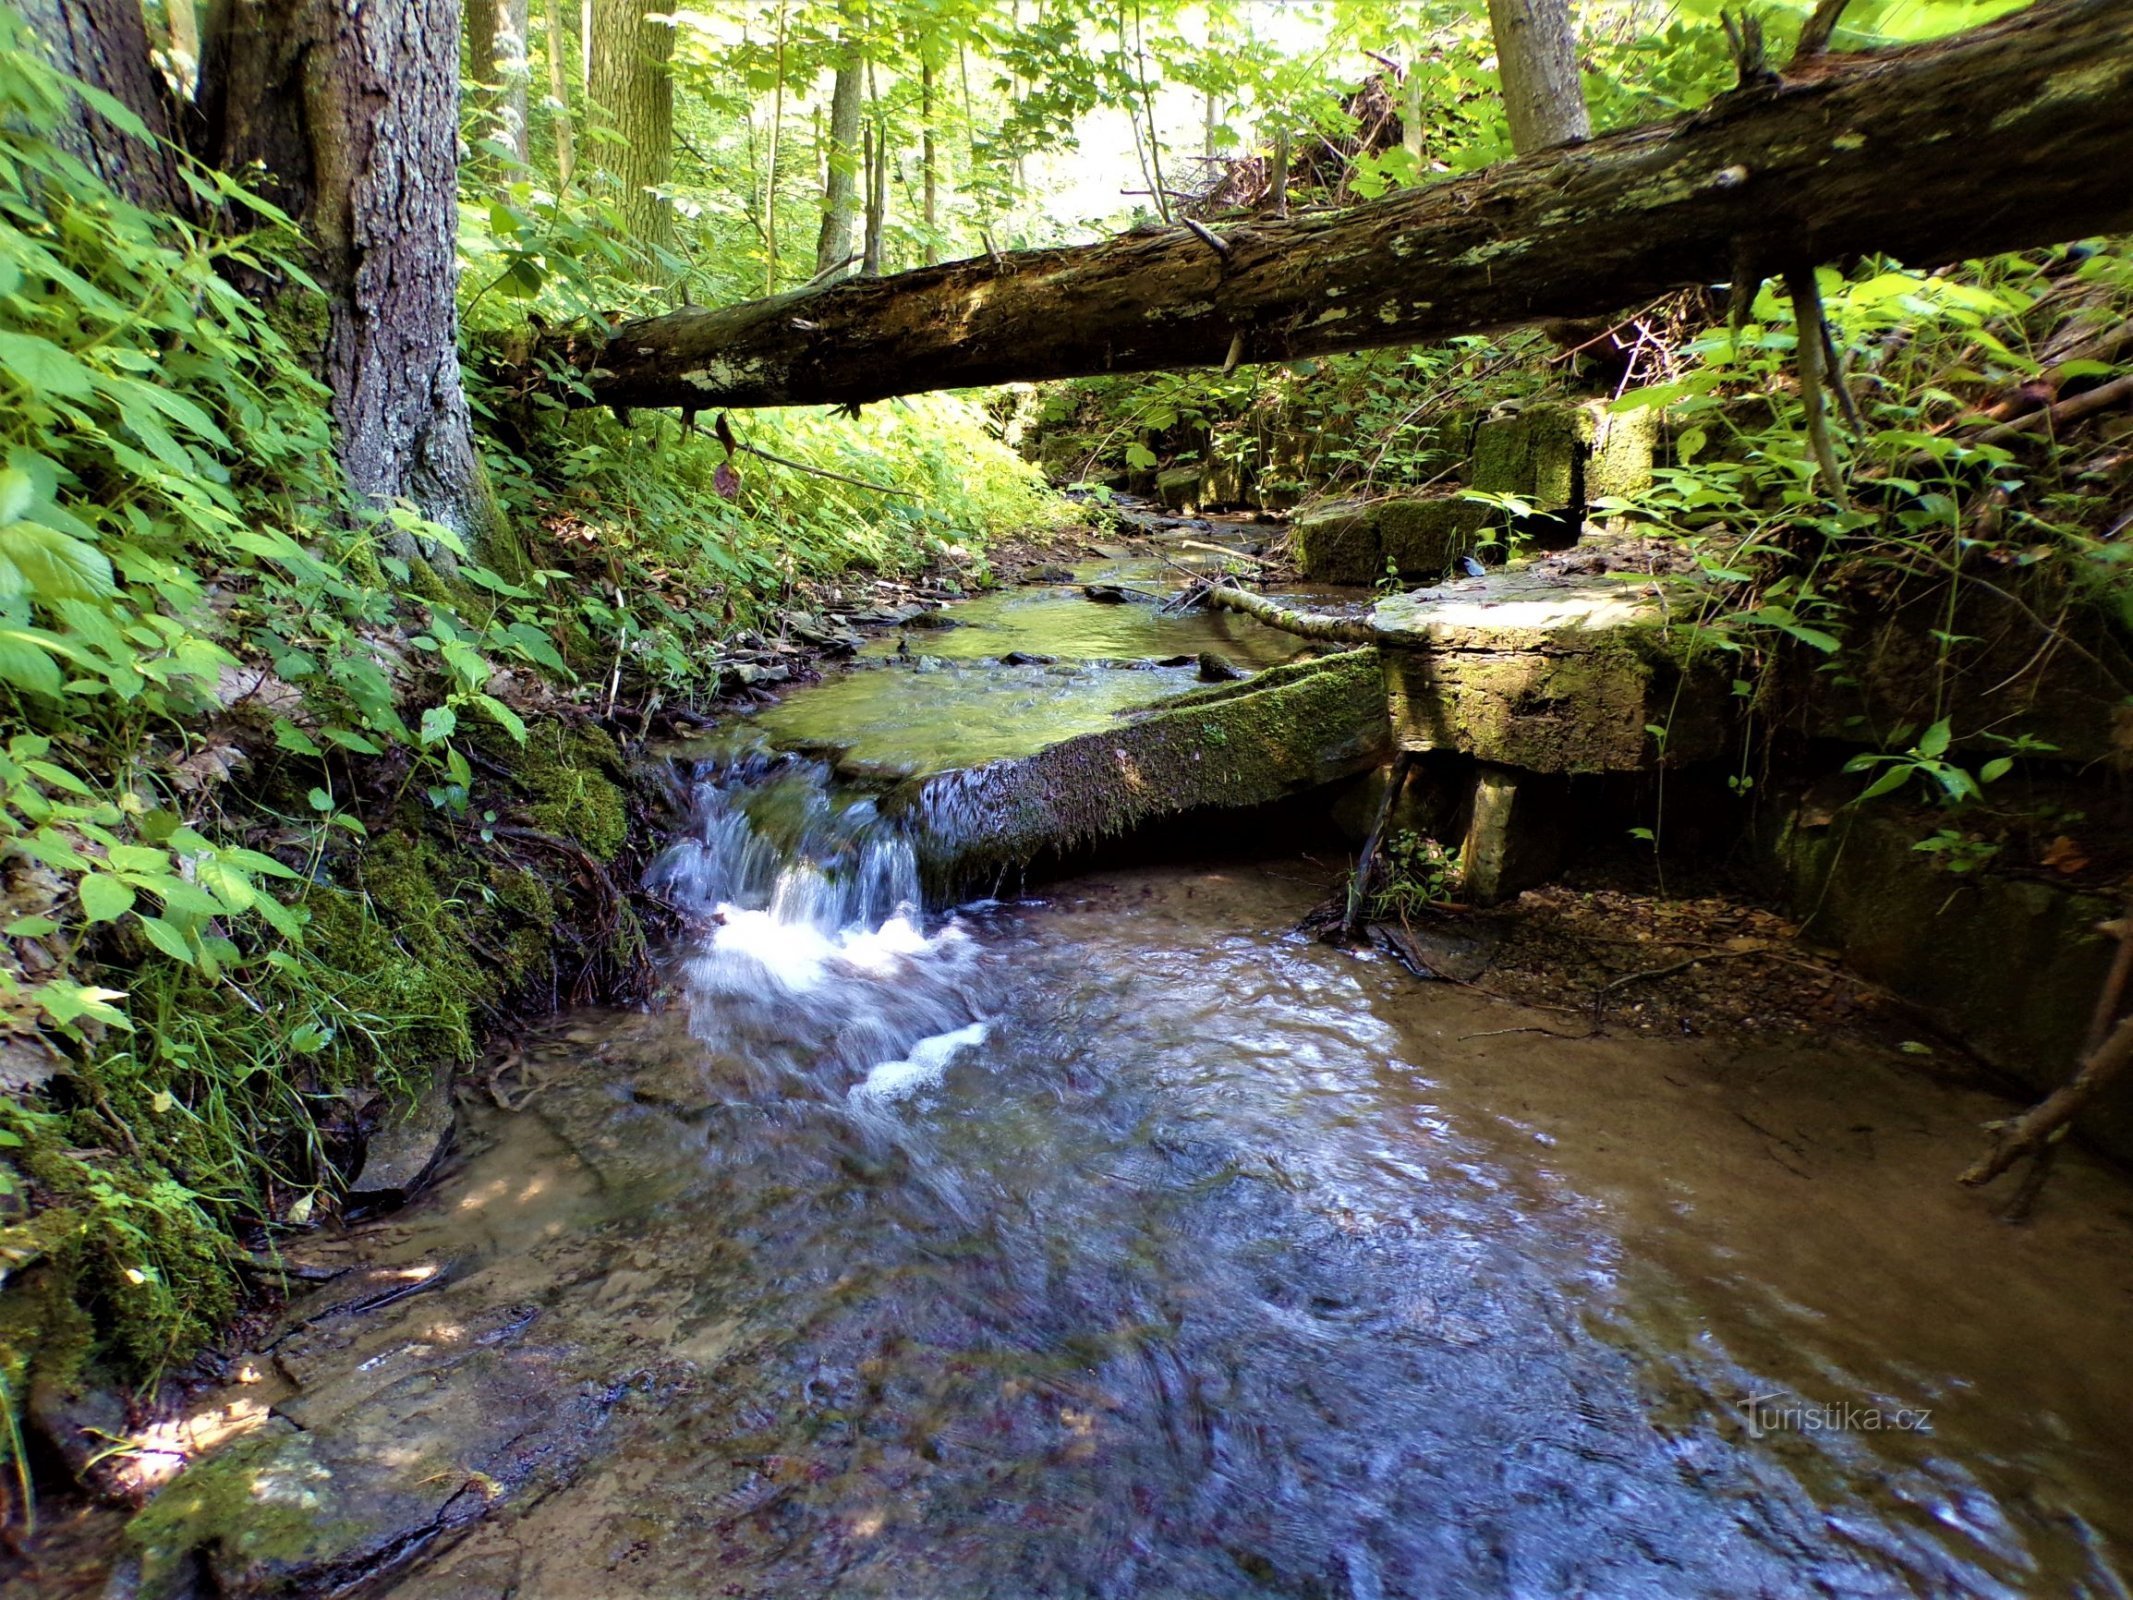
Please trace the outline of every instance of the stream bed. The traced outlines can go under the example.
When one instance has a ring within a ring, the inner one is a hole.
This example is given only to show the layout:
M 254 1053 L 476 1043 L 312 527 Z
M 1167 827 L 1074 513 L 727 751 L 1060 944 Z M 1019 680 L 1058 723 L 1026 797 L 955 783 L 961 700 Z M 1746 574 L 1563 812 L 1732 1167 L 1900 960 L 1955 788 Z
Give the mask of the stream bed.
M 1516 1007 L 1293 932 L 1329 884 L 1326 864 L 1281 856 L 1085 874 L 1018 902 L 925 906 L 912 843 L 816 751 L 784 754 L 742 737 L 700 764 L 687 825 L 651 876 L 697 926 L 669 955 L 665 1004 L 564 1015 L 491 1073 L 443 1181 L 409 1209 L 291 1250 L 303 1271 L 329 1276 L 174 1436 L 215 1453 L 150 1505 L 114 1592 L 359 1592 L 415 1600 L 841 1596 L 949 1600 L 1377 1600 L 1382 1597 L 2118 1596 L 2133 1558 L 2133 1367 L 2123 1357 L 2133 1275 L 2133 1183 L 2076 1153 L 2064 1158 L 2032 1226 L 2010 1229 L 1952 1181 L 2003 1100 L 1866 1044 L 1587 1037 L 1582 1019 Z M 870 679 L 890 729 L 940 709 L 896 664 L 859 665 L 786 713 L 850 727 L 829 700 Z M 1007 601 L 955 637 L 974 663 L 1016 619 Z M 1043 650 L 1082 672 L 1111 646 Z M 1184 647 L 1279 650 L 1244 632 Z

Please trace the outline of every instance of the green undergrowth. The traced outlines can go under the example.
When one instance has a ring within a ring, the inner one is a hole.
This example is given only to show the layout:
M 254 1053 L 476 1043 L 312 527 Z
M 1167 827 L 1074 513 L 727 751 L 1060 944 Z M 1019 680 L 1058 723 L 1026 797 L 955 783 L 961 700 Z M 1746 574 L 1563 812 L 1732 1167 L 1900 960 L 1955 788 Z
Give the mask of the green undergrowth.
M 808 411 L 733 421 L 733 440 L 800 464 L 784 467 L 664 417 L 616 418 L 472 385 L 508 530 L 474 550 L 404 507 L 379 516 L 352 507 L 335 470 L 325 392 L 302 365 L 307 283 L 293 226 L 226 176 L 187 164 L 185 182 L 241 231 L 213 231 L 130 204 L 36 130 L 55 126 L 69 92 L 0 18 L 0 957 L 0 1372 L 8 1408 L 55 1374 L 150 1383 L 208 1342 L 270 1271 L 276 1239 L 335 1214 L 369 1133 L 516 1010 L 627 994 L 643 972 L 643 934 L 622 895 L 640 838 L 611 722 L 633 727 L 646 704 L 708 701 L 729 643 L 810 602 L 810 584 L 939 571 L 982 581 L 986 540 L 1060 515 L 1035 473 L 986 433 L 980 407 L 951 397 L 871 408 L 857 420 Z M 475 326 L 499 306 L 523 323 L 531 300 L 489 291 L 497 222 L 470 220 L 466 294 Z M 242 286 L 289 284 L 270 315 Z M 559 255 L 573 244 L 561 211 L 544 223 Z

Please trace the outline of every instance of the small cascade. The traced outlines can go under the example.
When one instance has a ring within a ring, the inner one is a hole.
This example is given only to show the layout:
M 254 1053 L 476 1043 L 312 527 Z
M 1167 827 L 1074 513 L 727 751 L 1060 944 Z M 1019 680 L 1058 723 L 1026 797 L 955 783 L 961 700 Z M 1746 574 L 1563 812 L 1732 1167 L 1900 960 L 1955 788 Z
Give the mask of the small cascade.
M 745 744 L 700 760 L 692 781 L 689 826 L 650 869 L 647 882 L 697 923 L 696 946 L 681 967 L 691 1006 L 692 1031 L 715 1051 L 743 1063 L 754 1088 L 767 1094 L 806 1089 L 875 1103 L 904 1098 L 937 1080 L 952 1058 L 986 1037 L 985 975 L 964 916 L 925 905 L 917 845 L 903 822 L 885 816 L 873 796 L 837 789 L 825 761 Z

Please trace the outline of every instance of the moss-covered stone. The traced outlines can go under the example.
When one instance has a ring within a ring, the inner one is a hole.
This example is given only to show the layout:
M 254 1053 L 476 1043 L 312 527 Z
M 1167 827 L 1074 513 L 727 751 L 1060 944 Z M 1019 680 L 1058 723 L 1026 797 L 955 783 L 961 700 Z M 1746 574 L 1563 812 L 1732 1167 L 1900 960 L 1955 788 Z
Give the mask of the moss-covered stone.
M 1402 581 L 1431 583 L 1451 571 L 1458 558 L 1474 551 L 1497 514 L 1491 506 L 1454 495 L 1398 497 L 1379 503 L 1378 528 L 1382 567 L 1395 571 Z
M 1201 486 L 1202 468 L 1197 463 L 1173 466 L 1158 473 L 1156 480 L 1156 497 L 1161 504 L 1175 511 L 1189 511 L 1198 504 Z
M 1602 401 L 1533 403 L 1515 413 L 1488 418 L 1477 426 L 1469 479 L 1476 490 L 1520 497 L 1542 512 L 1579 511 L 1598 498 L 1631 496 L 1650 484 L 1658 414 L 1649 409 L 1615 413 Z
M 961 864 L 1014 864 L 1125 833 L 1147 820 L 1206 808 L 1258 806 L 1368 770 L 1383 759 L 1388 746 L 1380 665 L 1375 651 L 1366 649 L 1275 668 L 1245 683 L 1215 686 L 1167 701 L 1114 730 L 1068 739 L 1024 760 L 997 762 L 930 780 L 905 799 L 921 816 L 930 864 L 937 873 L 951 873 Z
M 1247 461 L 1237 454 L 1221 452 L 1211 455 L 1204 465 L 1198 490 L 1198 504 L 1203 508 L 1228 509 L 1245 505 L 1250 499 L 1253 475 Z
M 149 1597 L 192 1592 L 197 1552 L 214 1552 L 223 1564 L 264 1574 L 304 1569 L 338 1552 L 348 1540 L 345 1525 L 336 1517 L 331 1473 L 313 1458 L 308 1437 L 276 1418 L 257 1433 L 235 1441 L 186 1469 L 131 1519 L 126 1538 L 140 1559 L 139 1593 Z
M 1425 591 L 1386 600 L 1372 614 L 1383 641 L 1389 713 L 1400 748 L 1414 751 L 1451 750 L 1504 766 L 1551 774 L 1626 771 L 1708 757 L 1721 747 L 1730 706 L 1729 679 L 1707 655 L 1698 655 L 1688 632 L 1670 627 L 1668 611 L 1643 590 L 1604 581 L 1566 589 L 1542 572 L 1518 569 L 1448 594 Z
M 1375 583 L 1384 572 L 1376 503 L 1347 500 L 1325 502 L 1299 512 L 1291 528 L 1291 548 L 1303 576 L 1311 581 L 1361 587 Z
M 1917 1006 L 1987 1060 L 2040 1096 L 2062 1085 L 2080 1053 L 2088 1020 L 2115 948 L 2096 926 L 2120 913 L 2114 902 L 2054 884 L 1987 871 L 1956 876 L 1939 868 L 1914 845 L 1946 819 L 1795 802 L 1771 810 L 1759 843 L 1810 937 L 1839 948 L 1847 963 Z M 2118 1083 L 2081 1114 L 2080 1131 L 2122 1158 L 2133 1158 L 2133 1091 Z

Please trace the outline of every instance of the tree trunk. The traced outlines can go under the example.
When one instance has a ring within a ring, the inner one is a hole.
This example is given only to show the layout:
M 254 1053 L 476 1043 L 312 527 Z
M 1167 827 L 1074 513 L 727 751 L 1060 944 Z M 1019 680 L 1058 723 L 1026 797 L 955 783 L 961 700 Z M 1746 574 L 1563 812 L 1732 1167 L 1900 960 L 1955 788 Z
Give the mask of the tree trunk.
M 676 29 L 653 0 L 592 0 L 592 31 L 586 46 L 589 59 L 591 114 L 619 138 L 599 146 L 599 163 L 617 179 L 621 209 L 633 237 L 647 247 L 662 247 L 671 240 L 671 210 L 658 191 L 671 176 L 673 135 L 671 59 Z
M 559 191 L 568 189 L 574 171 L 575 157 L 568 82 L 568 35 L 563 23 L 559 0 L 544 0 L 545 43 Z
M 861 274 L 876 278 L 882 274 L 884 240 L 887 215 L 889 151 L 888 125 L 886 117 L 880 113 L 876 99 L 876 113 L 870 123 L 871 136 L 867 154 L 868 191 L 865 216 L 865 233 L 862 253 Z
M 815 268 L 817 277 L 840 274 L 853 255 L 853 236 L 860 209 L 861 128 L 866 64 L 863 36 L 863 12 L 859 0 L 846 0 L 841 10 L 842 49 L 832 95 L 822 219 Z
M 485 114 L 476 135 L 507 147 L 516 165 L 523 166 L 528 158 L 527 129 L 530 70 L 528 48 L 528 0 L 466 0 L 467 30 L 467 73 L 485 86 L 482 105 Z
M 1239 222 L 1216 243 L 1182 226 L 1090 245 L 958 262 L 723 310 L 693 309 L 623 325 L 605 345 L 581 351 L 598 404 L 711 407 L 864 402 L 921 390 L 1132 371 L 1286 359 L 1429 340 L 1532 321 L 1611 313 L 1681 287 L 1728 279 L 1743 258 L 1774 264 L 1882 251 L 1919 263 L 2017 249 L 2133 226 L 2133 187 L 2124 180 L 2124 152 L 2133 146 L 2133 9 L 2118 0 L 2040 0 L 2031 8 L 1947 40 L 1873 55 L 1818 58 L 1811 76 L 1723 98 L 1679 123 L 1630 131 L 1331 213 Z
M 146 23 L 139 0 L 16 0 L 16 8 L 57 67 L 92 87 L 108 93 L 132 110 L 161 144 L 139 141 L 78 102 L 66 122 L 51 131 L 53 140 L 88 165 L 130 201 L 150 209 L 191 212 L 190 192 L 179 182 L 171 140 L 174 122 L 168 91 L 153 62 Z
M 1513 150 L 1520 156 L 1590 138 L 1591 126 L 1580 82 L 1576 34 L 1568 0 L 1488 0 Z
M 938 156 L 935 123 L 934 70 L 929 59 L 921 65 L 921 151 L 923 198 L 923 217 L 925 233 L 924 260 L 927 265 L 938 264 L 942 255 L 939 226 L 938 203 L 939 190 Z
M 264 194 L 301 221 L 315 253 L 313 271 L 325 293 L 325 328 L 318 368 L 331 389 L 338 455 L 357 503 L 383 509 L 404 501 L 472 541 L 496 532 L 496 509 L 475 451 L 460 375 L 456 302 L 456 113 L 460 31 L 459 0 L 223 0 L 213 13 L 201 89 L 210 160 L 233 173 L 259 162 Z

